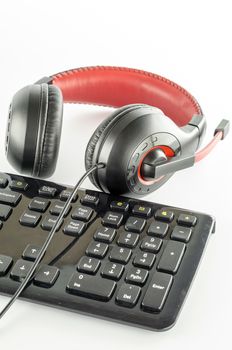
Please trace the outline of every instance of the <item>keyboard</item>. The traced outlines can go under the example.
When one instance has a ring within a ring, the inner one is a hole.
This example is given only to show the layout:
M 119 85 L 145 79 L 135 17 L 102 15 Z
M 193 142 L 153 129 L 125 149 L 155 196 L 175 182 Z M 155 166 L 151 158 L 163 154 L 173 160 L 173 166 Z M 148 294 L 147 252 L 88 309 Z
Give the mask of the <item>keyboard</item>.
M 102 318 L 153 330 L 166 330 L 174 325 L 195 274 L 208 239 L 215 229 L 215 220 L 209 215 L 155 203 L 88 190 L 80 190 L 67 210 L 63 221 L 56 233 L 33 278 L 21 295 L 22 299 Z M 71 187 L 37 179 L 10 174 L 0 173 L 0 294 L 12 295 L 20 285 L 37 256 L 47 236 L 71 192 Z

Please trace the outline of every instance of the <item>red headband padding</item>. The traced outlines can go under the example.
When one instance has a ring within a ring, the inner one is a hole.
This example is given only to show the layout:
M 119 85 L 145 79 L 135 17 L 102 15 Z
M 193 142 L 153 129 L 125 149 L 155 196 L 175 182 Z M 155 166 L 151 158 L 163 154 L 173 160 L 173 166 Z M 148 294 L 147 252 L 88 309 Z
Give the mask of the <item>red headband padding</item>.
M 129 104 L 136 103 L 142 103 L 151 105 L 159 108 L 178 125 L 182 126 L 188 123 L 194 114 L 203 114 L 201 109 L 195 98 L 184 89 L 175 83 L 165 78 L 158 75 L 140 70 L 127 68 L 118 67 L 96 66 L 76 69 L 57 74 L 52 77 L 52 83 L 60 88 L 63 94 L 64 102 L 69 102 L 84 103 L 108 106 L 118 107 Z

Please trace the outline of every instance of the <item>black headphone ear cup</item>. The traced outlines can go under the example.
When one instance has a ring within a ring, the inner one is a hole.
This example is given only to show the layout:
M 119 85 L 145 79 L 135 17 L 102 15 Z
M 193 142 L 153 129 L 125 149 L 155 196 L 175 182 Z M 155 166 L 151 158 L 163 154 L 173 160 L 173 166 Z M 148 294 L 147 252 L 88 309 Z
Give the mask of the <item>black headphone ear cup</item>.
M 47 112 L 43 122 L 41 120 L 40 131 L 40 139 L 37 143 L 38 147 L 37 151 L 38 153 L 37 160 L 34 166 L 33 176 L 38 176 L 43 178 L 49 177 L 54 173 L 57 161 L 59 151 L 63 114 L 63 99 L 61 91 L 58 87 L 52 85 L 48 85 Z
M 131 105 L 127 105 L 122 107 L 118 109 L 100 124 L 94 132 L 89 141 L 86 149 L 85 156 L 85 164 L 86 170 L 88 170 L 95 164 L 94 160 L 96 151 L 96 149 L 99 149 L 104 138 L 107 133 L 108 126 L 112 126 L 116 120 L 117 119 L 122 116 L 129 111 L 136 109 L 142 106 L 144 106 L 140 104 L 135 104 Z M 96 178 L 95 173 L 91 173 L 89 177 L 92 183 L 97 187 L 101 189 L 101 188 Z

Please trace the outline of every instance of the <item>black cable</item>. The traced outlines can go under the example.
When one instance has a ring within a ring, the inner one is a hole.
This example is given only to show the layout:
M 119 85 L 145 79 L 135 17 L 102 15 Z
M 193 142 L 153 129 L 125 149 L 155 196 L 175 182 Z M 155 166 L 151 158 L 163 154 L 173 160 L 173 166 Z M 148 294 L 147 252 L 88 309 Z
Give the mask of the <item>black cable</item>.
M 32 277 L 37 267 L 41 261 L 53 237 L 56 232 L 57 227 L 58 227 L 63 219 L 65 214 L 68 207 L 71 203 L 83 181 L 93 172 L 98 169 L 106 167 L 105 166 L 102 162 L 91 167 L 81 178 L 75 186 L 70 196 L 65 203 L 65 204 L 59 215 L 55 224 L 52 228 L 45 241 L 36 259 L 28 272 L 27 276 L 25 278 L 15 293 L 10 300 L 2 310 L 0 313 L 0 319 L 3 317 L 17 299 L 23 291 Z

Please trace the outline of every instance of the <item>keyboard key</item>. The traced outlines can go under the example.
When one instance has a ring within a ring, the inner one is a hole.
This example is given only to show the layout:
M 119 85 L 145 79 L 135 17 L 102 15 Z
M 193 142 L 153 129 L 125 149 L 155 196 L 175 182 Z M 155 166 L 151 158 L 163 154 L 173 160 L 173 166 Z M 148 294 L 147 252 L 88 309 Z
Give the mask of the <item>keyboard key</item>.
M 0 255 L 0 276 L 2 276 L 6 275 L 6 274 L 10 268 L 13 262 L 13 259 L 11 257 L 4 255 Z
M 124 266 L 116 263 L 107 262 L 104 268 L 101 273 L 102 276 L 105 277 L 115 280 L 119 280 L 120 279 L 122 274 L 124 270 Z
M 132 267 L 128 272 L 126 276 L 126 282 L 132 283 L 133 284 L 144 285 L 148 276 L 148 271 L 143 269 Z
M 106 254 L 108 250 L 108 245 L 104 243 L 94 241 L 90 243 L 86 250 L 86 253 L 87 255 L 99 258 L 103 258 Z
M 148 217 L 151 215 L 151 207 L 143 206 L 139 205 L 135 205 L 132 211 L 133 213 L 134 214 L 139 216 Z
M 31 227 L 36 227 L 39 222 L 41 218 L 41 215 L 37 213 L 30 211 L 25 211 L 19 220 L 21 225 Z
M 180 214 L 177 221 L 178 223 L 179 224 L 185 226 L 190 226 L 188 227 L 194 226 L 196 225 L 197 219 L 195 216 L 186 214 Z
M 113 247 L 113 248 L 110 253 L 109 259 L 112 261 L 121 263 L 125 264 L 128 263 L 129 260 L 131 256 L 132 252 L 131 250 L 127 248 Z
M 126 230 L 129 231 L 137 233 L 141 233 L 143 230 L 146 224 L 146 220 L 144 219 L 133 217 L 129 217 L 126 222 L 125 227 Z
M 72 214 L 72 218 L 82 220 L 86 222 L 90 220 L 90 219 L 93 214 L 93 210 L 90 208 L 82 206 L 76 207 Z
M 150 225 L 148 229 L 148 235 L 160 237 L 164 237 L 167 234 L 169 226 L 168 225 L 168 224 L 154 220 Z
M 108 226 L 115 228 L 119 228 L 123 219 L 123 214 L 112 212 L 108 211 L 104 216 L 102 220 L 102 224 Z
M 65 205 L 65 203 L 60 201 L 55 201 L 51 207 L 50 210 L 50 214 L 57 216 L 60 214 L 63 209 Z M 71 209 L 71 205 L 70 207 L 69 205 L 65 213 L 64 217 L 66 217 Z
M 156 256 L 154 254 L 146 252 L 139 252 L 135 257 L 133 261 L 133 264 L 136 266 L 149 269 L 153 266 Z
M 140 287 L 124 283 L 120 288 L 117 294 L 116 298 L 116 302 L 121 305 L 127 307 L 131 307 L 135 306 L 137 302 L 141 292 L 141 288 Z
M 8 178 L 7 180 L 6 175 L 0 173 L 0 188 L 5 188 L 8 184 Z
M 99 202 L 99 198 L 98 195 L 93 195 L 87 194 L 81 199 L 81 203 L 83 204 L 97 206 Z
M 52 287 L 55 283 L 58 277 L 60 272 L 58 268 L 54 266 L 44 265 L 42 265 L 38 271 L 34 278 L 34 284 L 38 286 L 48 288 Z
M 162 240 L 160 238 L 152 237 L 145 237 L 142 242 L 140 246 L 141 250 L 153 253 L 157 253 L 160 249 L 162 244 Z
M 10 276 L 13 279 L 17 281 L 22 282 L 25 278 L 27 275 L 30 269 L 33 264 L 33 262 L 22 260 L 24 259 L 19 259 L 15 264 L 12 269 Z
M 10 187 L 12 190 L 21 191 L 25 191 L 27 190 L 29 186 L 25 181 L 21 180 L 14 180 L 10 183 Z
M 95 274 L 99 268 L 100 266 L 100 260 L 94 258 L 90 258 L 85 256 L 83 256 L 78 263 L 77 270 L 78 268 L 78 271 L 91 274 Z
M 42 248 L 34 245 L 29 244 L 25 249 L 22 255 L 23 258 L 29 260 L 34 261 L 36 259 L 40 252 L 41 249 Z
M 116 230 L 112 228 L 104 227 L 98 228 L 94 235 L 94 238 L 95 240 L 107 243 L 112 243 L 112 242 L 114 239 L 116 234 Z
M 57 217 L 51 216 L 46 216 L 42 222 L 41 227 L 45 230 L 50 231 L 56 223 L 57 219 Z M 63 223 L 63 221 L 62 219 L 56 230 L 57 231 L 59 230 Z
M 5 221 L 6 220 L 8 219 L 12 212 L 12 208 L 9 206 L 5 206 L 7 205 L 0 204 L 0 219 Z
M 113 201 L 112 203 L 111 201 L 110 208 L 113 210 L 125 212 L 127 212 L 129 208 L 129 203 L 121 201 Z
M 159 261 L 157 269 L 163 271 L 168 272 L 174 274 L 176 273 L 178 269 L 184 254 L 186 246 L 184 243 L 182 243 L 175 241 L 169 241 Z
M 174 217 L 174 213 L 172 211 L 164 209 L 159 209 L 161 210 L 157 210 L 157 212 L 155 214 L 155 218 L 160 220 L 163 221 L 170 222 L 172 221 Z
M 173 278 L 171 275 L 166 274 L 158 272 L 156 272 L 153 277 L 145 294 L 144 298 L 142 302 L 142 309 L 146 311 L 153 312 L 160 312 L 165 302 L 172 284 Z
M 180 241 L 187 243 L 190 239 L 192 233 L 192 229 L 188 227 L 179 226 L 175 226 L 173 230 L 171 235 L 171 239 L 177 240 Z
M 67 286 L 67 290 L 71 293 L 85 297 L 95 299 L 95 300 L 106 301 L 110 300 L 113 294 L 117 284 L 113 281 L 105 279 L 98 275 L 94 276 L 78 273 L 74 273 L 69 281 Z
M 72 191 L 70 190 L 63 190 L 60 194 L 60 200 L 64 201 L 68 201 L 66 200 L 69 199 L 70 195 L 71 197 Z M 72 202 L 76 202 L 76 201 L 78 198 L 78 194 L 75 194 L 74 198 L 73 198 Z
M 52 187 L 46 186 L 42 186 L 39 190 L 39 195 L 50 198 L 54 198 L 55 197 L 57 193 L 57 189 Z
M 39 212 L 40 212 L 44 213 L 47 209 L 50 204 L 50 201 L 46 199 L 38 198 L 40 197 L 36 197 L 30 202 L 29 207 L 29 209 L 32 210 Z
M 0 203 L 15 206 L 18 204 L 22 197 L 22 195 L 16 192 L 11 191 L 7 190 L 0 190 Z
M 118 245 L 130 248 L 134 248 L 138 242 L 139 238 L 139 235 L 134 233 L 126 232 L 122 232 L 124 233 L 121 233 L 117 241 Z
M 67 225 L 64 227 L 63 232 L 68 235 L 76 237 L 81 236 L 84 231 L 85 231 L 86 225 L 84 222 L 79 221 L 75 220 L 70 220 Z

